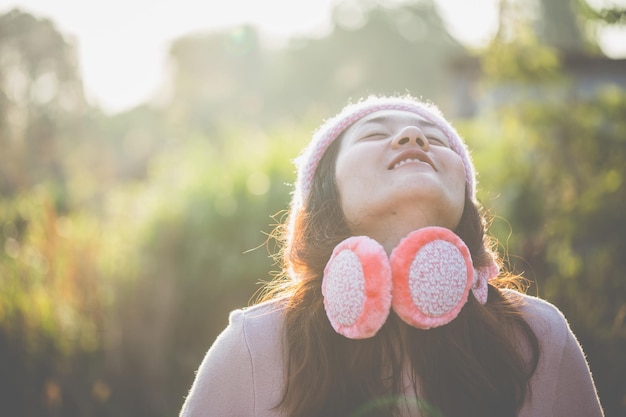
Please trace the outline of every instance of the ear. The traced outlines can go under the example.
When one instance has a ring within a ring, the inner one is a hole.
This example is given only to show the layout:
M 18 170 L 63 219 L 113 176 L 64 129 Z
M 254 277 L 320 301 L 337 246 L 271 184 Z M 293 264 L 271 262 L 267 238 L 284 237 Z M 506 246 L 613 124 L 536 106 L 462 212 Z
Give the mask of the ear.
M 466 302 L 473 279 L 473 268 L 469 250 L 463 241 L 449 229 L 438 227 L 427 227 L 408 234 L 393 251 L 390 258 L 393 278 L 393 309 L 405 322 L 417 328 L 426 329 L 445 325 L 456 317 Z
M 383 325 L 388 317 L 391 306 L 391 269 L 387 255 L 383 247 L 373 239 L 363 236 L 349 238 L 340 243 L 334 250 L 332 255 L 325 268 L 322 286 L 325 310 L 332 326 L 337 332 L 349 338 L 356 339 L 368 338 L 374 336 Z

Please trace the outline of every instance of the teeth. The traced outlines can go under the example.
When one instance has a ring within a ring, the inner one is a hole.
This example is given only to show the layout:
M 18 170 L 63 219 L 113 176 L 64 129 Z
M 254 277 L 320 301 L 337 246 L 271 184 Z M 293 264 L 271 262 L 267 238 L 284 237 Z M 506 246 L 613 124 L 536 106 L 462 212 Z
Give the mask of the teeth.
M 414 162 L 422 162 L 418 159 L 407 159 L 399 162 L 393 166 L 393 169 L 395 169 L 407 163 Z

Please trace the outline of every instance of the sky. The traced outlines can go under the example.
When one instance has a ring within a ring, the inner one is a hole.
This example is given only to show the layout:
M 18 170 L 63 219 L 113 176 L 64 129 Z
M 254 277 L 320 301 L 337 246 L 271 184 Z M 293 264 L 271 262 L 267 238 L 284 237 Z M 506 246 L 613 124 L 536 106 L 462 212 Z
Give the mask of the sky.
M 330 12 L 339 0 L 117 0 L 97 1 L 59 0 L 0 0 L 0 14 L 17 7 L 38 17 L 52 20 L 59 31 L 71 39 L 77 45 L 79 62 L 87 99 L 110 114 L 126 110 L 156 97 L 166 75 L 167 52 L 171 41 L 179 37 L 193 33 L 224 29 L 244 24 L 255 25 L 264 37 L 279 42 L 294 36 L 312 36 L 324 34 L 330 27 Z M 487 43 L 497 28 L 497 0 L 439 0 L 438 6 L 451 34 L 469 47 L 479 47 Z M 600 40 L 606 54 L 615 57 L 626 57 L 626 30 L 616 31 L 605 31 Z M 390 3 L 402 0 L 385 0 Z M 619 3 L 626 0 L 612 0 Z

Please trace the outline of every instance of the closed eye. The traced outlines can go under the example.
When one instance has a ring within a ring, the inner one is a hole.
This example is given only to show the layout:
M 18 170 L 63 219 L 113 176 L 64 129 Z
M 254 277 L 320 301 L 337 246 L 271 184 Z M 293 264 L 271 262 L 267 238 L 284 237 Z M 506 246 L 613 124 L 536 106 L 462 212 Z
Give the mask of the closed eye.
M 378 140 L 387 138 L 389 136 L 387 133 L 381 132 L 371 132 L 373 133 L 369 133 L 362 135 L 360 140 L 368 141 L 371 140 Z
M 428 140 L 431 145 L 440 146 L 449 147 L 448 142 L 438 137 L 430 136 L 426 138 L 428 139 Z

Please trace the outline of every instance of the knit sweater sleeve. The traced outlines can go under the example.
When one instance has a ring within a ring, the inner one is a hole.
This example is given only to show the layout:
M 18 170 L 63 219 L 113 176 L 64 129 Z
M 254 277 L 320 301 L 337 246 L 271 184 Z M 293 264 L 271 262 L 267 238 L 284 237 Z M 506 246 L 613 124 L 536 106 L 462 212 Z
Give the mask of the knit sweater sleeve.
M 553 405 L 553 416 L 574 417 L 599 417 L 604 416 L 589 367 L 581 347 L 568 325 L 560 362 L 557 369 L 557 381 L 555 393 L 555 401 Z
M 519 416 L 528 417 L 542 416 L 561 417 L 602 417 L 603 413 L 590 370 L 583 352 L 582 348 L 571 329 L 567 320 L 561 311 L 549 302 L 534 297 L 524 296 L 525 303 L 522 309 L 527 320 L 539 339 L 540 347 L 540 360 L 536 371 L 531 380 L 531 396 Z
M 244 327 L 244 314 L 240 309 L 231 313 L 228 326 L 217 338 L 207 353 L 200 366 L 193 384 L 180 413 L 180 417 L 221 417 L 226 416 L 241 417 L 254 415 L 254 387 L 252 361 L 251 355 Z

